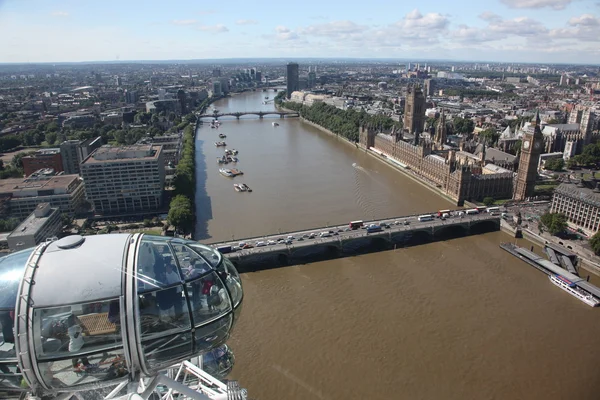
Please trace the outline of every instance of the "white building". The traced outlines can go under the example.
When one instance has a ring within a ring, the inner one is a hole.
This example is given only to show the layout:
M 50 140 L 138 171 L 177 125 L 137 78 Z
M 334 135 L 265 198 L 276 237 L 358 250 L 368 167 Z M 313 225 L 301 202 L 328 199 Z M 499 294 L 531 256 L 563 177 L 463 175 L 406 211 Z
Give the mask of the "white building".
M 16 251 L 28 248 L 33 247 L 49 238 L 54 237 L 60 233 L 61 229 L 61 220 L 59 208 L 51 208 L 50 203 L 39 203 L 36 208 L 7 238 L 8 245 L 11 250 Z
M 159 209 L 162 205 L 163 190 L 165 177 L 165 170 L 163 158 L 162 146 L 148 145 L 136 145 L 124 147 L 113 147 L 105 145 L 101 147 L 94 153 L 84 160 L 81 165 L 82 176 L 86 185 L 86 197 L 93 205 L 97 213 L 106 214 L 129 214 L 146 211 L 153 211 Z

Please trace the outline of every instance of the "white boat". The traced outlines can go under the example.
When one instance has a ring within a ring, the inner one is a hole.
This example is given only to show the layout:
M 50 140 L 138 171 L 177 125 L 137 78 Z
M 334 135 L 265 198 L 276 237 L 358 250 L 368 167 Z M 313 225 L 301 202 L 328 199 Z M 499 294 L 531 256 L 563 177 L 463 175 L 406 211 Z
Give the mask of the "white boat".
M 220 142 L 215 142 L 215 146 L 220 147 L 226 146 L 226 142 L 222 141 L 218 141 Z
M 565 291 L 575 297 L 592 307 L 600 306 L 600 301 L 595 297 L 589 293 L 577 287 L 574 283 L 567 279 L 559 275 L 550 275 L 549 278 L 552 283 Z
M 242 192 L 247 190 L 247 188 L 242 184 L 237 184 L 237 183 L 233 185 L 235 190 L 239 192 Z
M 231 170 L 223 168 L 219 169 L 219 171 L 222 175 L 223 175 L 227 177 L 231 177 L 235 176 Z
M 236 149 L 232 149 L 231 152 L 232 155 L 237 155 L 239 153 Z
M 280 125 L 279 124 L 275 122 L 272 122 L 272 126 L 276 127 Z

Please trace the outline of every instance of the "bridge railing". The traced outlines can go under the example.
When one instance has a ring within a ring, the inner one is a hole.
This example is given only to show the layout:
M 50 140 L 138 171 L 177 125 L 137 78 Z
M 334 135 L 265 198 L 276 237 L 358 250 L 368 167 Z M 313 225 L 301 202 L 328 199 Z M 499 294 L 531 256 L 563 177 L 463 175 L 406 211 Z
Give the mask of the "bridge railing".
M 267 240 L 279 237 L 293 235 L 309 231 L 313 231 L 318 234 L 319 232 L 341 227 L 348 224 L 335 224 L 314 228 L 310 228 L 291 231 L 278 231 L 278 233 L 273 233 L 260 236 L 241 238 L 223 241 L 206 243 L 207 245 L 214 246 L 225 245 L 230 243 L 263 240 Z M 498 216 L 485 213 L 471 215 L 462 215 L 463 219 L 452 218 L 441 222 L 437 219 L 433 221 L 419 222 L 418 228 L 436 227 L 442 225 L 450 225 L 464 223 L 474 220 L 501 218 Z M 414 218 L 425 214 L 414 214 L 405 216 L 390 218 L 385 218 L 374 220 L 363 220 L 364 225 L 368 225 L 374 223 L 378 223 L 383 221 L 392 222 L 396 220 L 400 220 Z M 403 230 L 416 230 L 415 225 L 400 225 L 393 228 L 400 228 Z M 389 232 L 386 230 L 383 232 Z

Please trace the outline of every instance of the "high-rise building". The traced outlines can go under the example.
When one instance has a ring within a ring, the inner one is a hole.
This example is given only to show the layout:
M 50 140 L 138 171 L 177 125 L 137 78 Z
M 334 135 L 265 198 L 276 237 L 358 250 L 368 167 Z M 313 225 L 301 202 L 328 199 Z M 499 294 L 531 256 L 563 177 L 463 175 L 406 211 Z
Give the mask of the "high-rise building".
M 255 78 L 256 81 L 258 82 L 262 82 L 262 72 L 260 71 L 256 71 Z
M 122 84 L 122 78 L 119 76 L 115 76 L 115 83 L 117 86 L 121 86 Z
M 11 250 L 16 251 L 36 246 L 47 239 L 57 236 L 61 231 L 62 226 L 59 208 L 52 208 L 49 203 L 39 203 L 35 209 L 7 238 L 8 245 Z
M 308 73 L 308 88 L 312 88 L 316 86 L 316 72 L 312 71 Z
M 523 135 L 519 165 L 517 175 L 517 180 L 513 198 L 515 200 L 521 201 L 534 195 L 535 185 L 537 179 L 539 159 L 544 145 L 544 138 L 541 129 L 541 123 L 539 115 L 539 111 L 537 111 L 534 120 L 527 130 Z
M 130 90 L 126 90 L 125 95 L 125 99 L 127 104 L 134 104 L 137 102 L 138 98 L 138 96 L 137 91 Z
M 215 69 L 213 69 L 212 73 L 212 77 L 220 77 L 221 75 L 221 69 L 217 68 Z
M 103 146 L 83 161 L 81 165 L 82 176 L 85 182 L 86 196 L 88 201 L 92 203 L 97 213 L 106 214 L 128 214 L 159 209 L 162 205 L 163 189 L 165 177 L 165 170 L 161 146 L 145 145 L 132 145 L 134 146 L 121 147 Z
M 287 83 L 286 96 L 289 100 L 292 92 L 299 90 L 299 64 L 292 62 L 287 64 L 286 75 Z
M 214 82 L 213 80 L 212 88 L 213 96 L 218 96 L 222 95 L 222 92 L 221 83 L 219 80 L 215 80 Z
M 65 174 L 80 174 L 80 163 L 104 143 L 103 142 L 102 137 L 98 136 L 98 137 L 89 139 L 84 141 L 74 140 L 68 140 L 60 144 L 60 153 L 62 160 L 62 170 L 64 170 Z
M 425 79 L 424 83 L 425 95 L 428 96 L 433 96 L 433 95 L 435 91 L 435 81 L 432 79 Z
M 423 131 L 425 119 L 425 100 L 422 92 L 420 88 L 416 86 L 408 87 L 408 92 L 405 105 L 404 124 L 404 129 L 410 133 L 420 133 Z
M 185 91 L 181 89 L 180 88 L 177 92 L 177 99 L 179 103 L 181 110 L 182 115 L 187 113 L 187 96 Z

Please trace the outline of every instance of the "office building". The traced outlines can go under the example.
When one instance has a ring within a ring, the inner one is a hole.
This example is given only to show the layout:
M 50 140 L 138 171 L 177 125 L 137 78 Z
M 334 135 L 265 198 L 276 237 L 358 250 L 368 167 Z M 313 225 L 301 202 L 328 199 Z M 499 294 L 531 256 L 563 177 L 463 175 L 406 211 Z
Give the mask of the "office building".
M 219 80 L 215 80 L 214 82 L 213 80 L 212 88 L 213 96 L 220 96 L 223 94 L 222 91 L 221 83 Z
M 125 97 L 127 105 L 128 104 L 134 104 L 136 103 L 138 99 L 138 95 L 137 91 L 129 90 L 128 89 L 125 93 Z
M 316 85 L 316 72 L 311 71 L 311 72 L 308 73 L 307 86 L 310 89 L 314 88 Z
M 255 77 L 255 81 L 260 82 L 262 82 L 262 72 L 260 71 L 256 71 Z
M 561 183 L 555 190 L 553 194 L 551 209 L 551 213 L 561 213 L 566 215 L 567 219 L 568 225 L 575 229 L 580 229 L 589 236 L 594 235 L 600 229 L 600 190 L 598 182 L 593 180 L 587 181 L 582 179 L 577 183 Z
M 80 174 L 80 163 L 104 143 L 103 142 L 102 137 L 98 136 L 98 137 L 85 140 L 86 141 L 72 140 L 68 140 L 60 144 L 60 151 L 62 162 L 62 170 L 67 174 Z
M 217 68 L 212 70 L 212 77 L 220 77 L 221 75 L 221 69 Z
M 435 81 L 432 79 L 426 79 L 424 82 L 424 83 L 425 96 L 433 96 L 433 95 L 435 91 Z
M 539 113 L 537 111 L 533 121 L 523 136 L 522 141 L 519 164 L 517 175 L 517 179 L 513 199 L 521 201 L 534 195 L 535 187 L 535 183 L 537 179 L 539 159 L 544 145 L 544 138 L 542 133 Z
M 8 235 L 7 240 L 9 249 L 16 251 L 36 246 L 47 239 L 55 237 L 61 233 L 62 227 L 61 213 L 58 208 L 52 208 L 49 203 L 41 203 L 36 206 L 34 211 L 22 222 L 18 225 L 16 229 Z
M 286 75 L 287 82 L 286 93 L 286 97 L 289 99 L 292 93 L 299 90 L 299 64 L 291 62 L 287 64 Z
M 25 218 L 34 211 L 38 204 L 43 203 L 49 203 L 51 207 L 58 208 L 61 213 L 73 214 L 78 211 L 84 200 L 84 186 L 82 181 L 78 175 L 66 175 L 50 176 L 42 174 L 37 176 L 35 174 L 30 177 L 25 179 L 19 178 L 15 178 L 0 180 L 0 198 L 7 199 L 10 216 L 21 220 Z
M 122 78 L 118 76 L 115 76 L 115 82 L 116 86 L 121 86 L 122 84 Z
M 410 133 L 420 133 L 424 130 L 425 116 L 425 100 L 422 92 L 420 88 L 416 86 L 408 87 L 408 92 L 405 105 L 404 124 L 404 129 Z
M 36 153 L 30 156 L 26 156 L 22 158 L 23 168 L 26 177 L 41 169 L 52 169 L 56 172 L 60 172 L 64 171 L 60 148 L 52 148 L 50 149 L 44 149 L 36 151 Z
M 165 177 L 165 170 L 161 146 L 147 145 L 136 145 L 124 147 L 113 147 L 105 145 L 98 149 L 81 163 L 81 172 L 86 185 L 86 196 L 89 202 L 93 204 L 96 213 L 107 215 L 125 215 L 158 210 L 162 205 L 163 189 Z

